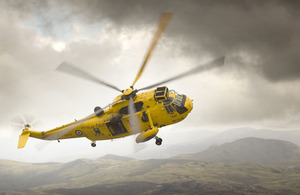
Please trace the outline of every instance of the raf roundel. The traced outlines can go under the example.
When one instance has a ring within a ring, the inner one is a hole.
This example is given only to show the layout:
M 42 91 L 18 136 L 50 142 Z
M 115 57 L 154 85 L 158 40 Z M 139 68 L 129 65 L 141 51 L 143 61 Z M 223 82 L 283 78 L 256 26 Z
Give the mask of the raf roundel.
M 83 134 L 82 131 L 78 130 L 76 130 L 75 133 L 76 135 L 81 136 Z

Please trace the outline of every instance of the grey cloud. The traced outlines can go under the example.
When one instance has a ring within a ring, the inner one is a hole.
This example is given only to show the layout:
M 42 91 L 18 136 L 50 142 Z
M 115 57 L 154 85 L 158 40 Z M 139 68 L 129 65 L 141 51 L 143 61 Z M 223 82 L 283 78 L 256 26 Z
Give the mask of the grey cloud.
M 272 81 L 292 80 L 299 79 L 300 74 L 299 57 L 297 53 L 299 49 L 300 28 L 299 19 L 300 7 L 298 1 L 234 1 L 230 0 L 222 1 L 213 1 L 209 0 L 205 1 L 136 1 L 115 1 L 95 0 L 93 1 L 74 1 L 66 2 L 74 13 L 84 16 L 87 22 L 97 22 L 105 19 L 114 22 L 116 29 L 125 26 L 134 28 L 153 27 L 157 21 L 158 16 L 160 12 L 171 11 L 175 13 L 166 35 L 172 42 L 173 47 L 179 48 L 183 53 L 180 54 L 200 59 L 203 56 L 217 56 L 225 54 L 239 59 L 232 59 L 241 63 L 246 66 L 252 66 L 264 77 Z M 237 53 L 245 52 L 252 57 L 259 58 L 259 62 L 254 62 L 244 61 Z
M 291 1 L 258 1 L 176 1 L 124 1 L 118 0 L 113 2 L 101 0 L 81 1 L 58 1 L 54 0 L 43 3 L 36 1 L 28 1 L 24 3 L 20 1 L 8 1 L 8 7 L 22 18 L 22 16 L 30 17 L 31 14 L 39 13 L 45 22 L 42 26 L 49 33 L 55 33 L 56 24 L 57 20 L 47 19 L 49 15 L 49 7 L 55 5 L 67 10 L 65 14 L 59 16 L 59 23 L 65 20 L 71 20 L 75 18 L 88 23 L 98 22 L 102 20 L 108 20 L 113 23 L 112 29 L 120 30 L 124 28 L 145 29 L 154 29 L 160 13 L 166 11 L 171 11 L 175 13 L 174 17 L 164 35 L 166 41 L 162 43 L 177 51 L 175 55 L 180 55 L 200 61 L 203 57 L 227 54 L 226 63 L 228 71 L 236 72 L 235 75 L 246 76 L 249 82 L 256 77 L 251 74 L 257 74 L 272 81 L 297 81 L 300 75 L 299 56 L 298 58 L 300 29 L 298 22 L 299 4 Z M 32 32 L 27 36 L 20 32 L 16 27 L 7 23 L 6 28 L 2 33 L 0 51 L 8 53 L 22 66 L 30 66 L 37 73 L 43 72 L 45 68 L 52 71 L 63 60 L 69 60 L 79 66 L 84 66 L 88 70 L 99 73 L 113 71 L 111 59 L 120 55 L 121 49 L 117 39 L 114 43 L 106 42 L 100 45 L 85 43 L 72 43 L 68 45 L 71 49 L 63 52 L 59 56 L 52 52 L 50 48 L 39 51 L 29 45 L 34 38 Z M 1 79 L 1 88 L 8 90 L 16 89 L 22 91 L 23 84 L 19 80 L 9 79 L 5 80 Z M 262 101 L 263 97 L 268 97 L 268 94 L 258 95 L 254 86 L 247 86 L 245 90 L 250 89 L 259 103 L 252 103 L 264 105 Z M 236 108 L 236 115 L 231 114 L 233 120 L 251 120 L 249 115 L 240 114 L 241 108 Z M 259 117 L 268 117 L 272 111 L 272 105 L 268 107 Z M 226 109 L 230 111 L 232 102 L 221 101 L 220 104 L 230 104 Z M 283 101 L 289 101 L 292 97 L 286 96 L 282 96 Z M 212 110 L 212 119 L 218 111 L 217 107 Z M 245 101 L 242 97 L 239 101 L 242 108 Z M 276 98 L 273 101 L 274 105 L 282 100 Z M 102 79 L 113 80 L 104 76 L 98 75 Z M 288 107 L 284 105 L 275 111 Z M 278 95 L 273 90 L 270 94 Z M 10 35 L 15 38 L 7 39 Z M 256 109 L 251 114 L 255 115 Z M 236 118 L 239 114 L 242 118 Z M 102 60 L 97 62 L 98 58 Z

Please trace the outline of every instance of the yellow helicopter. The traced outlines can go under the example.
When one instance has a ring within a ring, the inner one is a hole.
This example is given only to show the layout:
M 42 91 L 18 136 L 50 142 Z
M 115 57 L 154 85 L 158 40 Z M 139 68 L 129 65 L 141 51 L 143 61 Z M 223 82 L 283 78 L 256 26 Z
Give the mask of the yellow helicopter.
M 139 134 L 136 138 L 137 143 L 145 142 L 155 137 L 155 142 L 158 146 L 162 144 L 162 139 L 157 136 L 159 128 L 179 122 L 186 118 L 193 108 L 193 103 L 191 99 L 185 95 L 178 93 L 174 90 L 169 90 L 166 86 L 158 87 L 168 82 L 193 74 L 211 69 L 224 64 L 224 56 L 221 57 L 173 77 L 146 87 L 139 89 L 134 89 L 134 85 L 139 79 L 158 41 L 172 17 L 173 13 L 163 13 L 159 21 L 158 27 L 146 56 L 140 69 L 132 85 L 127 89 L 121 90 L 113 85 L 103 81 L 84 71 L 66 62 L 61 63 L 58 67 L 57 70 L 95 82 L 121 92 L 121 94 L 114 99 L 112 103 L 104 107 L 95 107 L 94 113 L 80 120 L 75 120 L 74 122 L 46 131 L 36 131 L 30 130 L 30 124 L 26 123 L 19 138 L 18 148 L 24 148 L 29 137 L 47 140 L 59 140 L 64 139 L 85 137 L 92 141 L 91 146 L 95 148 L 97 140 L 109 140 L 129 136 L 135 134 Z M 137 93 L 145 90 L 150 90 L 142 93 Z M 150 89 L 157 87 L 154 91 Z

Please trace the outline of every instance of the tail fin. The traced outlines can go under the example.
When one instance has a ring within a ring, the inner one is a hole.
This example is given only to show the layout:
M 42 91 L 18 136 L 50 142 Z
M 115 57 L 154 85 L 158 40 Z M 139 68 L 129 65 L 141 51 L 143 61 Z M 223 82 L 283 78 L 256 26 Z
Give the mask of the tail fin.
M 25 147 L 27 141 L 29 137 L 30 133 L 29 131 L 23 130 L 22 134 L 19 136 L 18 149 Z

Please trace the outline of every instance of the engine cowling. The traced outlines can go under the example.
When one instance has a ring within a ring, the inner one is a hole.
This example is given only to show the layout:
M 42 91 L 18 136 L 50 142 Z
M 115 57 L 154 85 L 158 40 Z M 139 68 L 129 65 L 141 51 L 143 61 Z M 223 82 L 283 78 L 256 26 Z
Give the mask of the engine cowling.
M 94 112 L 97 117 L 98 115 L 98 117 L 103 115 L 104 114 L 104 110 L 100 107 L 98 106 L 94 108 Z
M 136 143 L 146 142 L 147 141 L 155 137 L 158 132 L 158 128 L 157 127 L 153 127 L 153 128 L 146 130 L 139 134 L 136 139 Z
M 155 91 L 154 95 L 154 99 L 158 102 L 162 102 L 167 100 L 169 93 L 169 91 L 167 87 L 158 87 Z

